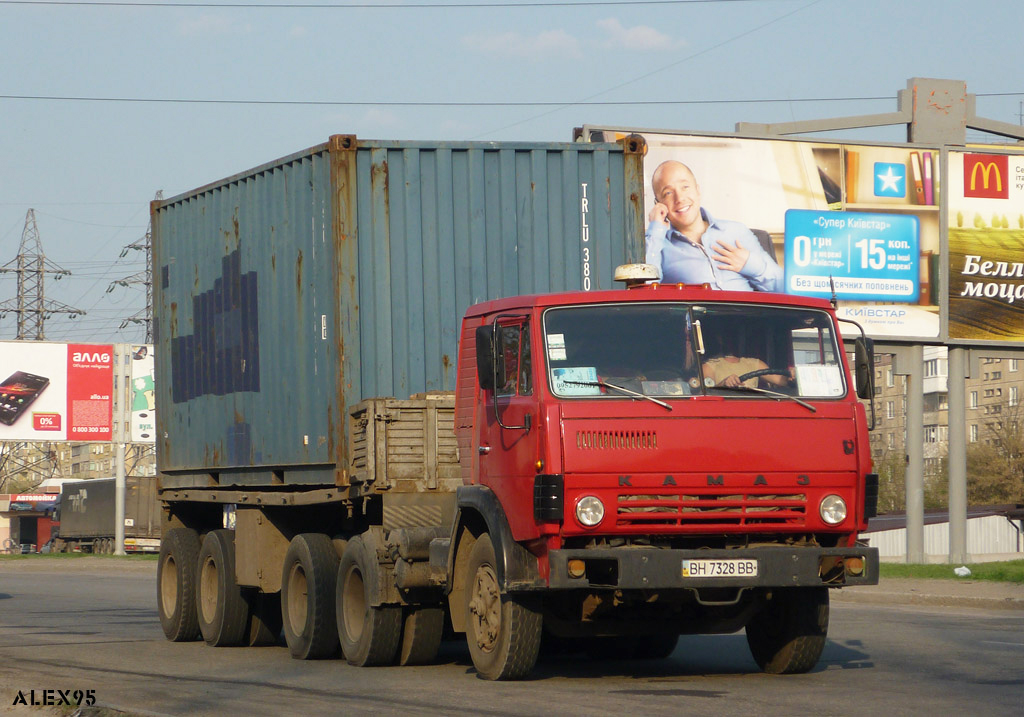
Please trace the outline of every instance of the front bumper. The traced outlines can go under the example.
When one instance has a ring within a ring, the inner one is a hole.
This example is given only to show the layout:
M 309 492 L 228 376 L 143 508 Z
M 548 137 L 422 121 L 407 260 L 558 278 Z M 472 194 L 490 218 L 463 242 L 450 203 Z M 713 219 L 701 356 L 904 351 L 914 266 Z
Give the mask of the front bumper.
M 640 548 L 598 549 L 562 549 L 549 552 L 550 578 L 548 587 L 559 589 L 673 589 L 727 587 L 839 587 L 851 585 L 873 585 L 878 583 L 878 549 L 868 547 L 840 548 L 806 548 L 765 546 L 752 548 L 722 550 L 695 550 Z M 757 560 L 757 574 L 731 577 L 706 576 L 700 577 L 683 577 L 683 560 L 737 560 Z M 569 577 L 569 560 L 582 560 L 586 568 L 583 577 Z M 857 573 L 858 560 L 863 569 Z

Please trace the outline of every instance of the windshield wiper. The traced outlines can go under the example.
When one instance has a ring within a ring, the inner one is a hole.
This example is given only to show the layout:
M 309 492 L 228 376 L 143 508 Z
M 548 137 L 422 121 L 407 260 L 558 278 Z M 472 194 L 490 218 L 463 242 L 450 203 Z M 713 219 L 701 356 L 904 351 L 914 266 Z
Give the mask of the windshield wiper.
M 812 405 L 796 397 L 786 394 L 757 387 L 749 387 L 742 384 L 736 387 L 722 386 L 713 386 L 714 389 L 738 391 L 743 392 L 753 392 L 768 395 L 780 399 L 786 399 L 791 400 L 803 406 L 812 412 L 816 412 L 816 408 Z
M 673 410 L 672 406 L 665 402 L 643 393 L 637 392 L 631 390 L 602 380 L 596 381 L 588 381 L 564 380 L 564 384 L 587 386 L 593 386 L 605 388 L 610 388 L 631 396 L 645 399 L 663 407 L 670 411 Z

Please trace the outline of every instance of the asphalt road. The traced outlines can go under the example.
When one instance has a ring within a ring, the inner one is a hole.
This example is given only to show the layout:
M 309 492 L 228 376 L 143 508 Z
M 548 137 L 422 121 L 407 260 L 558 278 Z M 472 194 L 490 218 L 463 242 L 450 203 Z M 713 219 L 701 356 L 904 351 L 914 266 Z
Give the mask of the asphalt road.
M 142 714 L 258 716 L 288 714 L 400 715 L 668 715 L 691 714 L 742 715 L 942 715 L 949 714 L 1020 715 L 1024 701 L 1024 610 L 864 602 L 845 599 L 833 601 L 830 638 L 819 666 L 808 675 L 770 676 L 758 672 L 742 635 L 684 637 L 672 657 L 663 661 L 592 661 L 576 656 L 545 657 L 527 682 L 495 683 L 477 680 L 463 644 L 446 642 L 437 664 L 423 667 L 354 669 L 340 660 L 304 662 L 291 659 L 285 647 L 212 649 L 201 643 L 168 643 L 162 636 L 155 608 L 155 562 L 139 563 L 99 558 L 72 561 L 0 562 L 0 714 L 46 714 L 41 710 L 13 704 L 21 695 L 43 699 L 43 690 L 92 691 L 100 705 Z

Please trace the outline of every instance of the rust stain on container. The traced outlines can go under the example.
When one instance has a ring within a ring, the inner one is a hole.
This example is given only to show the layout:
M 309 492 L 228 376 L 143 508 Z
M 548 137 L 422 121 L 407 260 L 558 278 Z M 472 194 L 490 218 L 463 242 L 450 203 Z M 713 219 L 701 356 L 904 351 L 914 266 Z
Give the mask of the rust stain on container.
M 301 249 L 296 256 L 296 287 L 297 295 L 301 298 L 302 292 L 303 256 Z

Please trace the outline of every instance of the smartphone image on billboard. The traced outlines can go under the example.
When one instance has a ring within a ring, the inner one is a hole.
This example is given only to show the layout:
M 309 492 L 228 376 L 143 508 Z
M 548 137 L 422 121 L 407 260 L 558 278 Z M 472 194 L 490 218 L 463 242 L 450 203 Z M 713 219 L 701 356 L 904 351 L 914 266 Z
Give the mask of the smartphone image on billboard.
M 49 384 L 49 379 L 45 377 L 20 371 L 16 371 L 0 385 L 0 423 L 12 426 Z

